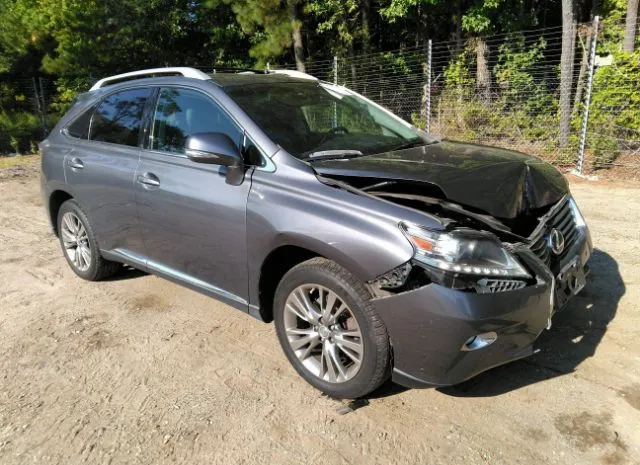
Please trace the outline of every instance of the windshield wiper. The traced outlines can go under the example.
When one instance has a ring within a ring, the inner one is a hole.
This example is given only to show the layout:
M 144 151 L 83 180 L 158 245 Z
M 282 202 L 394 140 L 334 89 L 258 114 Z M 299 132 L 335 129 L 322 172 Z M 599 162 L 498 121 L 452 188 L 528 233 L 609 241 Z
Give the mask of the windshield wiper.
M 345 159 L 359 157 L 364 155 L 361 151 L 357 150 L 325 150 L 319 151 L 312 152 L 300 158 L 303 160 L 308 161 L 330 160 L 335 159 Z

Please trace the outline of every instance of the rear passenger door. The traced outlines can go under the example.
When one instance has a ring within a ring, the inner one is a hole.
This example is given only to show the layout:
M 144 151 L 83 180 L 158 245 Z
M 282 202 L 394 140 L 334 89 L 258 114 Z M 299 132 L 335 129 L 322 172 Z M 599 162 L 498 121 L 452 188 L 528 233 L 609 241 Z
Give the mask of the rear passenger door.
M 73 195 L 87 213 L 101 250 L 116 250 L 126 253 L 140 254 L 145 251 L 138 227 L 137 209 L 135 204 L 134 177 L 139 160 L 144 110 L 150 99 L 151 88 L 134 88 L 119 91 L 109 94 L 93 107 L 87 110 L 64 130 L 65 136 L 75 139 L 65 157 L 65 177 Z
M 163 275 L 214 295 L 239 308 L 247 310 L 246 204 L 250 186 L 250 172 L 246 175 L 243 183 L 235 187 L 225 182 L 225 166 L 197 163 L 190 160 L 185 155 L 185 141 L 192 133 L 217 132 L 227 134 L 240 148 L 243 138 L 243 131 L 222 108 L 207 95 L 197 90 L 175 87 L 160 88 L 151 123 L 151 132 L 148 145 L 142 152 L 136 176 L 136 192 L 141 230 L 145 241 L 148 266 Z

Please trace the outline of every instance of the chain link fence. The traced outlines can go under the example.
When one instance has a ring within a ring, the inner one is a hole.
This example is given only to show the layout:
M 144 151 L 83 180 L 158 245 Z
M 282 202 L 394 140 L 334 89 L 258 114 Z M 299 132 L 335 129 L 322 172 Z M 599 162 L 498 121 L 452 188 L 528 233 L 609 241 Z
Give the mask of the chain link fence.
M 640 168 L 640 54 L 624 55 L 617 53 L 620 43 L 618 30 L 622 25 L 603 23 L 596 17 L 593 22 L 575 25 L 568 77 L 568 98 L 561 99 L 562 27 L 521 31 L 462 41 L 440 42 L 427 41 L 421 45 L 400 50 L 307 63 L 306 72 L 322 79 L 340 84 L 359 92 L 434 135 L 452 139 L 499 146 L 539 156 L 559 166 L 572 169 L 581 174 L 599 169 L 613 167 Z
M 418 45 L 399 50 L 312 61 L 306 64 L 306 72 L 321 79 L 340 84 L 359 92 L 433 135 L 470 142 L 500 146 L 539 156 L 557 165 L 583 173 L 615 167 L 628 168 L 635 176 L 640 164 L 640 52 L 625 55 L 619 53 L 622 25 L 595 19 L 592 23 L 575 24 L 568 79 L 569 98 L 561 98 L 562 27 L 520 31 L 467 40 L 440 42 L 425 41 Z M 59 115 L 59 96 L 53 79 L 40 77 L 12 78 L 0 75 L 0 154 L 33 150 L 35 142 L 45 137 Z M 296 67 L 283 65 L 279 68 L 292 69 Z

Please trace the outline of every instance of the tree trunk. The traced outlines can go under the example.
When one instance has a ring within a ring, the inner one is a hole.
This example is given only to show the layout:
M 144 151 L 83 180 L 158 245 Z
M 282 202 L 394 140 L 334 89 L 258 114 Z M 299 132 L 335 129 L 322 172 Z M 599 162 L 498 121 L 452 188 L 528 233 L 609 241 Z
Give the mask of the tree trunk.
M 296 67 L 298 71 L 303 72 L 306 70 L 304 62 L 304 53 L 301 29 L 301 22 L 298 17 L 297 5 L 294 3 L 289 6 L 289 11 L 292 29 L 292 39 L 294 55 L 296 63 Z
M 371 47 L 370 40 L 371 42 L 370 31 L 370 18 L 371 0 L 362 0 L 360 9 L 361 15 L 361 27 L 362 49 L 364 54 L 370 53 Z M 360 88 L 360 92 L 367 96 L 367 89 L 368 85 L 366 79 Z
M 479 96 L 483 101 L 488 102 L 491 98 L 490 94 L 491 78 L 487 57 L 488 53 L 488 47 L 486 42 L 481 38 L 476 38 L 476 54 L 477 68 L 476 89 Z
M 355 62 L 355 54 L 353 44 L 351 41 L 348 45 L 348 53 L 350 65 L 351 75 L 351 85 L 347 86 L 351 89 L 357 92 L 359 87 L 357 80 L 357 74 Z
M 462 0 L 458 0 L 456 3 L 455 18 L 455 34 L 456 50 L 455 54 L 456 56 L 460 54 L 462 50 Z
M 634 51 L 635 40 L 637 24 L 638 8 L 639 0 L 628 0 L 626 20 L 625 35 L 623 45 L 623 50 L 630 53 Z
M 559 142 L 560 148 L 565 148 L 568 144 L 570 129 L 571 107 L 572 79 L 573 70 L 574 52 L 573 48 L 574 40 L 574 25 L 573 0 L 562 0 L 562 22 L 563 26 L 562 41 L 560 84 L 559 114 L 560 118 L 559 135 Z
M 361 20 L 362 26 L 361 30 L 362 40 L 362 46 L 364 53 L 369 53 L 371 48 L 370 39 L 371 41 L 370 32 L 370 20 L 371 0 L 363 0 L 361 4 Z

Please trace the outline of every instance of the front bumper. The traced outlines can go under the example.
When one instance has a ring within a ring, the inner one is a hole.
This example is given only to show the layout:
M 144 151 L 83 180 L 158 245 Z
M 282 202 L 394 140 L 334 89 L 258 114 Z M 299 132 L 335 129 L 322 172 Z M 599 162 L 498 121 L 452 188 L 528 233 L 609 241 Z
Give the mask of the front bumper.
M 580 269 L 584 269 L 592 248 L 589 234 L 586 229 L 554 270 L 550 270 L 528 250 L 523 250 L 517 254 L 536 275 L 537 283 L 520 290 L 487 294 L 459 291 L 435 284 L 430 284 L 414 290 L 372 300 L 387 328 L 393 348 L 394 360 L 393 381 L 408 387 L 443 386 L 457 384 L 493 367 L 534 354 L 534 343 L 542 331 L 548 327 L 559 300 L 564 304 L 568 299 L 558 299 L 559 287 L 556 283 L 555 275 L 568 264 L 574 261 Z M 498 336 L 497 340 L 486 347 L 473 351 L 462 350 L 465 341 L 476 335 L 494 331 Z

